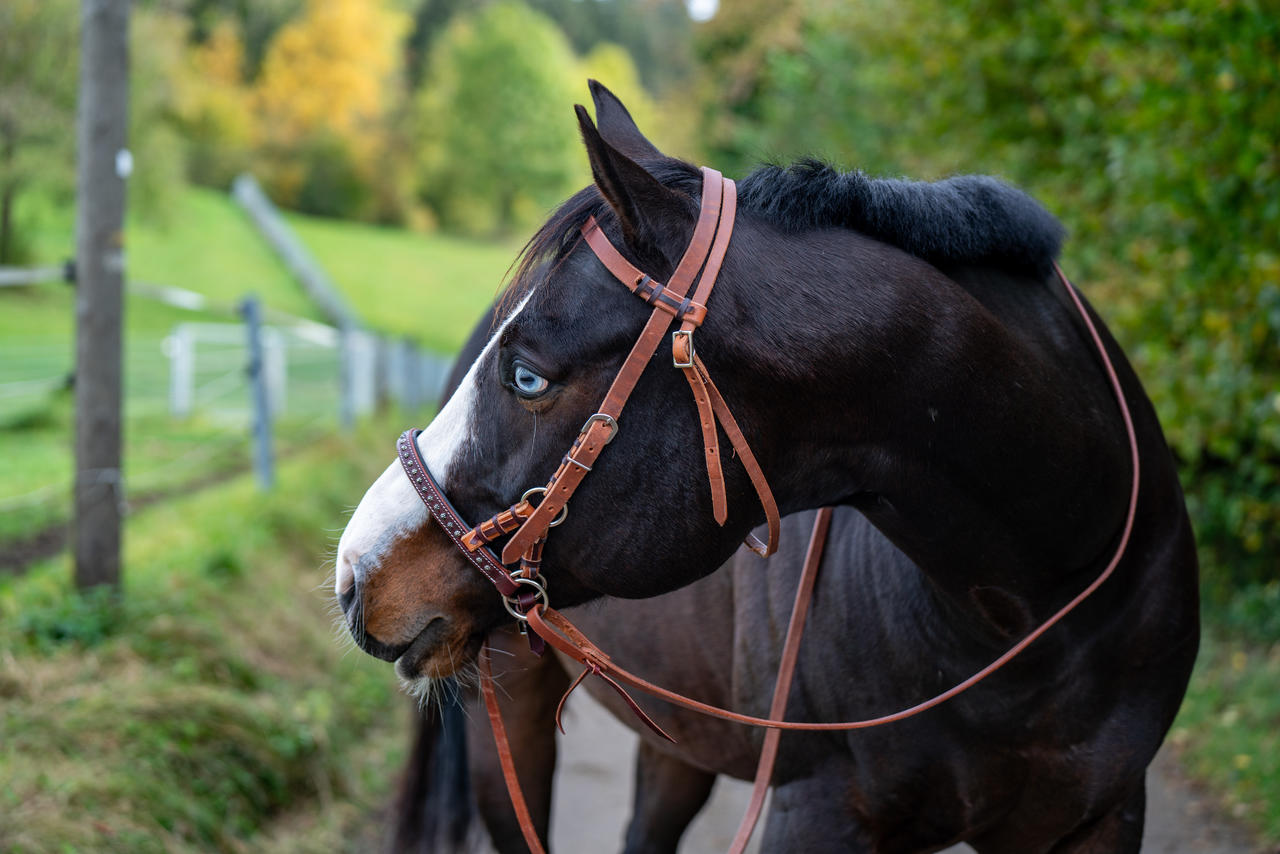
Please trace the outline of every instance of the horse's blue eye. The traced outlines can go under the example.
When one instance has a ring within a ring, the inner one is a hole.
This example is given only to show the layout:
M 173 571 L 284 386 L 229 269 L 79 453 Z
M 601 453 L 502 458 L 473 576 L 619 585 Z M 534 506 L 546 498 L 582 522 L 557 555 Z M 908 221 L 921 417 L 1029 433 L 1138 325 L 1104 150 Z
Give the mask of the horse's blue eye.
M 530 370 L 523 365 L 516 365 L 513 374 L 514 386 L 519 393 L 525 396 L 536 396 L 546 391 L 549 386 L 549 381 Z

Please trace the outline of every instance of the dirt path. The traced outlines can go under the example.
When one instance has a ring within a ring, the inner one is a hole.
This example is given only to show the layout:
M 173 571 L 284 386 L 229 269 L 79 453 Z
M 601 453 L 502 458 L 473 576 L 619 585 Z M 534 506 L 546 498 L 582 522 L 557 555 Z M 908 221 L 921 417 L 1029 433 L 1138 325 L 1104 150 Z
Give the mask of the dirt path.
M 583 692 L 577 692 L 566 713 L 565 724 L 570 737 L 561 739 L 560 770 L 557 780 L 552 848 L 558 854 L 594 854 L 620 850 L 623 830 L 629 811 L 632 763 L 636 738 Z M 1143 854 L 1262 854 L 1243 833 L 1213 815 L 1210 803 L 1183 780 L 1171 758 L 1162 752 L 1149 772 L 1147 826 Z M 721 778 L 710 802 L 691 827 L 681 848 L 681 854 L 721 854 L 727 849 L 746 804 L 750 789 L 749 784 Z M 965 854 L 973 849 L 961 844 L 943 854 Z M 758 842 L 749 850 L 759 852 Z

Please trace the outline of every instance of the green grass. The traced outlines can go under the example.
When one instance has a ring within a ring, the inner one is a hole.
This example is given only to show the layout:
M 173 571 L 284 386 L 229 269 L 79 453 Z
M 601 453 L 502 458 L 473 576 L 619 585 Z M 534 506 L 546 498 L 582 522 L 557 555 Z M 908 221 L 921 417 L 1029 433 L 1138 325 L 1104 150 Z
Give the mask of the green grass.
M 36 563 L 22 577 L 0 577 L 0 851 L 352 850 L 393 781 L 403 750 L 406 708 L 388 668 L 333 642 L 322 562 L 350 508 L 385 465 L 399 419 L 366 424 L 349 439 L 335 438 L 331 380 L 308 379 L 318 368 L 290 367 L 290 383 L 308 387 L 301 405 L 277 423 L 278 486 L 271 495 L 260 495 L 246 473 L 193 492 L 189 489 L 246 467 L 250 451 L 244 426 L 210 413 L 175 421 L 165 411 L 167 368 L 161 340 L 178 321 L 224 319 L 175 309 L 132 296 L 126 302 L 126 411 L 124 465 L 128 496 L 171 491 L 171 497 L 133 512 L 126 520 L 123 599 L 74 593 L 66 555 Z M 52 387 L 72 364 L 74 291 L 63 284 L 0 291 L 0 383 L 50 378 L 50 389 L 0 401 L 0 544 L 67 519 L 70 491 L 72 394 Z M 455 348 L 488 303 L 515 249 L 327 222 L 303 223 L 344 287 L 351 270 L 373 268 L 379 287 L 354 287 L 352 300 L 369 318 L 396 317 L 395 333 L 419 331 L 393 297 L 410 294 L 409 311 L 429 315 L 430 346 Z M 130 223 L 129 271 L 133 279 L 186 288 L 227 304 L 253 290 L 272 308 L 310 317 L 318 316 L 232 203 L 219 193 L 189 189 L 178 198 L 177 215 L 167 227 Z M 43 262 L 60 262 L 70 244 L 70 210 L 50 206 L 34 243 Z M 415 292 L 418 266 L 446 272 Z
M 492 303 L 501 288 L 507 270 L 519 251 L 520 242 L 494 243 L 433 234 L 425 235 L 394 229 L 289 214 L 289 222 L 335 280 L 355 309 L 372 327 L 415 338 L 423 346 L 442 352 L 458 351 L 477 320 Z
M 318 314 L 227 194 L 206 189 L 190 188 L 182 190 L 175 201 L 173 218 L 164 223 L 130 220 L 126 232 L 127 274 L 133 280 L 188 289 L 223 303 L 234 303 L 248 293 L 256 293 L 268 306 L 318 320 Z M 58 340 L 70 342 L 74 331 L 74 291 L 70 286 L 52 283 L 37 287 L 4 289 L 0 296 L 0 337 L 6 344 Z M 40 218 L 41 228 L 34 241 L 41 255 L 39 264 L 57 264 L 74 254 L 74 221 L 71 209 L 52 209 Z M 126 301 L 125 323 L 127 335 L 166 335 L 175 323 L 200 316 L 133 296 Z
M 57 388 L 74 364 L 74 289 L 53 283 L 36 287 L 0 289 L 0 544 L 68 519 L 71 474 L 71 394 Z M 449 353 L 461 345 L 475 321 L 488 306 L 517 247 L 292 216 L 302 236 L 332 272 L 362 316 L 396 334 L 413 335 L 426 345 Z M 162 339 L 181 321 L 226 322 L 229 318 L 172 308 L 138 296 L 127 297 L 125 316 L 125 478 L 131 497 L 192 482 L 248 461 L 246 427 L 209 413 L 178 422 L 167 415 L 168 366 Z M 190 187 L 177 196 L 174 216 L 166 225 L 131 220 L 128 233 L 128 270 L 133 280 L 185 288 L 228 306 L 252 291 L 273 309 L 316 319 L 319 315 L 226 193 Z M 280 446 L 289 447 L 337 424 L 337 373 L 307 377 L 326 368 L 290 365 L 291 411 L 276 427 Z M 73 225 L 71 209 L 49 203 L 38 218 L 41 225 L 33 240 L 42 263 L 59 263 L 71 250 Z M 37 386 L 20 390 L 11 384 L 35 380 Z M 293 403 L 300 390 L 304 406 Z
M 1258 830 L 1262 840 L 1273 845 L 1280 844 L 1280 642 L 1264 645 L 1250 644 L 1224 632 L 1212 622 L 1204 637 L 1189 691 L 1170 736 L 1188 773 L 1209 785 L 1223 810 Z
M 0 850 L 13 852 L 258 850 L 257 835 L 277 850 L 290 850 L 292 838 L 334 838 L 336 822 L 357 820 L 360 806 L 384 795 L 399 761 L 406 706 L 388 669 L 363 655 L 346 655 L 333 638 L 322 559 L 349 506 L 386 463 L 386 453 L 367 452 L 390 427 L 379 423 L 348 440 L 326 438 L 281 467 L 278 489 L 263 496 L 248 477 L 144 510 L 127 523 L 124 597 L 79 596 L 69 588 L 66 558 L 46 561 L 22 579 L 0 578 L 0 777 Z M 346 802 L 335 818 L 317 819 L 322 803 Z

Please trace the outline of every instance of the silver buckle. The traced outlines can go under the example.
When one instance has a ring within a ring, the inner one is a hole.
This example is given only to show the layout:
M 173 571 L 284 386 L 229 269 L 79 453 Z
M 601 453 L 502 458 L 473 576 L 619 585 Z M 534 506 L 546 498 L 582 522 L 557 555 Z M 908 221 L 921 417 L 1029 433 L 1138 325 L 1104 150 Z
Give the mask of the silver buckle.
M 672 332 L 673 362 L 674 367 L 681 369 L 690 368 L 694 367 L 694 363 L 695 353 L 693 339 L 693 330 L 676 330 Z M 675 355 L 676 339 L 679 337 L 685 337 L 688 350 L 688 362 L 680 362 Z
M 579 433 L 585 434 L 593 422 L 598 421 L 605 423 L 610 429 L 610 432 L 603 442 L 606 445 L 610 443 L 616 435 L 619 428 L 615 419 L 611 416 L 605 413 L 597 412 L 589 417 L 584 423 Z

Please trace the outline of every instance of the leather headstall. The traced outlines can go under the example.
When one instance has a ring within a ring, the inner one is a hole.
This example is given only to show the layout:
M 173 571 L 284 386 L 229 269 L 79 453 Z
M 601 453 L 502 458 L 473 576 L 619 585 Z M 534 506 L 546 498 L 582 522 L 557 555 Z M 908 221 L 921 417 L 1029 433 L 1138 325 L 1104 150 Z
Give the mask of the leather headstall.
M 422 460 L 415 441 L 420 430 L 408 430 L 399 438 L 399 460 L 431 515 L 470 562 L 495 585 L 524 630 L 530 609 L 539 601 L 547 605 L 546 583 L 540 572 L 541 553 L 550 529 L 560 523 L 568 512 L 568 502 L 604 449 L 617 436 L 622 409 L 672 323 L 680 324 L 671 334 L 673 366 L 685 374 L 697 407 L 715 521 L 723 526 L 727 518 L 727 502 L 717 426 L 722 427 L 752 482 L 765 513 L 768 529 L 767 545 L 749 535 L 747 545 L 763 557 L 775 552 L 781 517 L 763 471 L 694 346 L 694 333 L 707 317 L 707 303 L 730 243 L 736 212 L 736 184 L 713 169 L 704 167 L 700 211 L 691 240 L 669 281 L 664 284 L 637 269 L 610 241 L 592 217 L 580 228 L 584 240 L 608 272 L 654 309 L 596 412 L 589 416 L 546 486 L 528 489 L 518 503 L 473 527 L 464 522 Z M 511 535 L 498 557 L 487 546 L 504 535 Z M 542 639 L 534 634 L 529 639 L 536 652 L 542 653 Z M 528 499 L 537 493 L 543 497 L 535 507 Z M 519 568 L 510 572 L 506 566 L 520 561 Z

